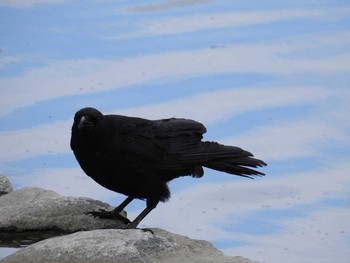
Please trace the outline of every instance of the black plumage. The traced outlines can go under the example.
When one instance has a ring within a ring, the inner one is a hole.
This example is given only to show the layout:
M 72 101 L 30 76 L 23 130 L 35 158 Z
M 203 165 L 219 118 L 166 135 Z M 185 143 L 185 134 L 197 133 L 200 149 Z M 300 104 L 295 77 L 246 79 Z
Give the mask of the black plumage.
M 156 207 L 159 201 L 165 202 L 171 197 L 167 184 L 170 180 L 182 176 L 203 177 L 203 166 L 213 169 L 240 176 L 250 177 L 264 174 L 251 168 L 261 167 L 266 165 L 263 161 L 254 158 L 251 153 L 238 147 L 221 145 L 215 142 L 201 141 L 206 130 L 202 124 L 192 120 L 175 118 L 156 120 L 149 120 L 140 118 L 117 115 L 105 115 L 93 108 L 84 108 L 75 113 L 74 122 L 72 128 L 71 147 L 81 167 L 87 175 L 106 188 L 126 195 L 128 198 L 114 210 L 110 212 L 105 211 L 91 212 L 94 216 L 105 217 L 117 216 L 127 224 L 127 228 L 136 228 L 139 223 L 150 211 Z M 118 214 L 135 198 L 146 200 L 146 207 L 136 219 L 132 222 Z

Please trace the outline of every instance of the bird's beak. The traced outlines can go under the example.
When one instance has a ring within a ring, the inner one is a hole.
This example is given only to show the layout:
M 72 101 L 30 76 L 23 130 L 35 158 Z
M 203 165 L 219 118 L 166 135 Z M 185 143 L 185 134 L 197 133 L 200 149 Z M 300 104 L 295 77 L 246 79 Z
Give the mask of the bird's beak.
M 84 127 L 85 125 L 86 127 L 86 125 L 89 121 L 87 117 L 86 116 L 82 116 L 79 121 L 78 125 L 78 129 L 80 129 Z

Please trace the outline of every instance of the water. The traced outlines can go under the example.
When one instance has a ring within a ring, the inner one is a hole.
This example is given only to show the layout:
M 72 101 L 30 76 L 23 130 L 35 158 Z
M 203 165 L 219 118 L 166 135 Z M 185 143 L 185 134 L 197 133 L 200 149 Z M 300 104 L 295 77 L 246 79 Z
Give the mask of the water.
M 57 236 L 62 235 L 62 233 L 57 231 L 44 231 L 46 232 L 41 231 L 37 232 L 38 231 L 32 231 L 34 232 L 14 233 L 0 233 L 0 259 L 4 258 L 9 255 L 14 253 L 20 249 L 45 239 Z
M 208 173 L 198 181 L 191 178 L 175 180 L 171 183 L 172 197 L 168 203 L 159 205 L 143 222 L 147 227 L 155 226 L 194 238 L 208 240 L 227 255 L 239 255 L 269 263 L 322 262 L 349 262 L 350 180 L 349 174 L 350 138 L 349 112 L 350 98 L 350 72 L 349 1 L 285 1 L 247 1 L 165 0 L 151 1 L 133 1 L 39 1 L 0 1 L 1 26 L 0 71 L 0 173 L 8 175 L 16 188 L 30 185 L 52 190 L 66 196 L 84 196 L 110 203 L 116 200 L 116 194 L 103 189 L 82 173 L 69 147 L 70 127 L 74 112 L 81 107 L 92 106 L 104 112 L 152 118 L 183 117 L 195 119 L 204 123 L 209 130 L 204 138 L 244 147 L 269 164 L 264 170 L 267 176 L 253 182 L 214 172 Z M 19 248 L 42 239 L 41 233 L 3 238 L 0 257 L 14 252 Z

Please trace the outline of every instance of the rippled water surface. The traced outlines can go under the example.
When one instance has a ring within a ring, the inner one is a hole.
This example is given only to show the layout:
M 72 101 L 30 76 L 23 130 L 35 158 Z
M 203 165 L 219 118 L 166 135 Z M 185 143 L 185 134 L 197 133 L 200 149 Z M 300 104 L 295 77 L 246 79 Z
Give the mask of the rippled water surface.
M 142 227 L 157 227 L 193 238 L 208 240 L 228 255 L 239 255 L 261 262 L 277 263 L 312 262 L 348 262 L 350 255 L 349 229 L 350 213 L 349 170 L 350 128 L 348 115 L 350 102 L 349 78 L 350 62 L 350 5 L 348 1 L 271 1 L 169 0 L 147 1 L 48 1 L 19 0 L 15 1 L 0 1 L 0 173 L 8 176 L 15 189 L 30 185 L 51 189 L 63 195 L 89 197 L 117 205 L 124 197 L 100 187 L 81 171 L 70 149 L 70 129 L 74 113 L 82 107 L 93 106 L 104 112 L 143 117 L 153 119 L 173 117 L 191 118 L 204 123 L 208 131 L 204 139 L 239 146 L 250 151 L 268 163 L 264 178 L 249 180 L 206 169 L 202 179 L 180 178 L 170 183 L 172 197 L 168 203 L 159 205 L 142 223 Z M 143 200 L 128 206 L 128 214 L 132 218 L 145 206 Z M 7 248 L 0 248 L 0 258 L 10 253 L 23 242 L 7 242 Z M 23 240 L 35 240 L 38 236 L 28 236 Z

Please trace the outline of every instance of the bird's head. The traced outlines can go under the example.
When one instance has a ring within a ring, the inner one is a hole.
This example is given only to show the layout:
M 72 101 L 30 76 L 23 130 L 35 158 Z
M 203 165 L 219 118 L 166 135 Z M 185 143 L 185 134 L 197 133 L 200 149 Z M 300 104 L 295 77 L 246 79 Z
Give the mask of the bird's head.
M 96 125 L 97 121 L 103 117 L 103 114 L 94 108 L 88 107 L 80 110 L 75 114 L 73 126 L 72 127 L 72 131 L 89 130 L 93 129 Z

